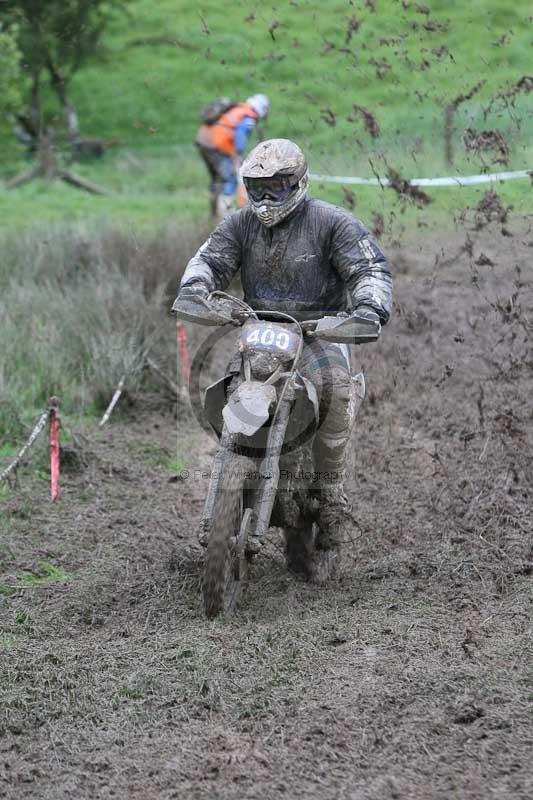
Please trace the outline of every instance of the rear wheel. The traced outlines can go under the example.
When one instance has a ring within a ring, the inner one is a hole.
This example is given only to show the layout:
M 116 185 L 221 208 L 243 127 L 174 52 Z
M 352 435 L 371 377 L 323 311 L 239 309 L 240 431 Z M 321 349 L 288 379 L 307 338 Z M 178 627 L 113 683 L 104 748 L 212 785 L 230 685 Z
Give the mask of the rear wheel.
M 244 474 L 238 459 L 234 462 L 229 461 L 224 471 L 216 500 L 212 529 L 209 536 L 204 567 L 203 592 L 203 604 L 206 615 L 211 618 L 221 613 L 232 613 L 236 607 L 243 588 L 248 578 L 248 562 L 245 551 L 247 539 L 251 532 L 252 520 L 252 509 L 243 509 L 243 492 Z

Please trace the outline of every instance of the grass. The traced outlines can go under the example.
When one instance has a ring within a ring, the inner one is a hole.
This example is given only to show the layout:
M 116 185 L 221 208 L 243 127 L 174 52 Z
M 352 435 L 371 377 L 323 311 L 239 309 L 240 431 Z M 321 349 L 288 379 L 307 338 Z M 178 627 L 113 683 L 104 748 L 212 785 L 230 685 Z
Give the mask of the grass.
M 208 196 L 202 165 L 197 162 L 192 148 L 182 148 L 191 167 L 185 183 L 170 190 L 165 188 L 162 177 L 171 170 L 178 181 L 178 166 L 171 156 L 150 156 L 144 160 L 145 170 L 141 181 L 134 173 L 125 178 L 120 172 L 121 153 L 109 153 L 102 162 L 77 170 L 113 191 L 109 197 L 97 197 L 78 192 L 61 183 L 36 182 L 4 196 L 0 192 L 0 210 L 4 227 L 20 234 L 28 228 L 28 213 L 35 219 L 37 229 L 49 223 L 56 225 L 80 225 L 94 229 L 108 226 L 110 222 L 131 237 L 152 232 L 164 226 L 177 224 L 191 231 L 207 225 Z M 397 237 L 405 230 L 427 227 L 431 230 L 441 230 L 443 225 L 452 229 L 455 214 L 462 209 L 478 205 L 490 184 L 466 187 L 428 188 L 424 190 L 432 202 L 420 210 L 409 201 L 400 200 L 393 189 L 364 186 L 344 186 L 313 181 L 310 190 L 312 195 L 349 208 L 370 226 L 375 215 L 380 215 L 385 219 L 392 234 Z M 531 182 L 524 179 L 496 184 L 504 205 L 512 205 L 517 213 L 526 214 L 529 210 Z M 370 174 L 369 168 L 359 169 L 332 160 L 329 166 L 322 161 L 315 168 L 319 174 Z M 450 169 L 424 169 L 413 166 L 408 173 L 420 178 L 433 173 L 446 174 Z M 386 169 L 384 158 L 374 156 L 373 164 L 385 175 Z M 479 173 L 478 164 L 461 170 L 453 170 L 454 174 Z M 397 165 L 389 156 L 387 163 Z
M 188 463 L 187 459 L 179 452 L 166 461 L 165 467 L 168 472 L 179 477 L 186 470 Z
M 11 583 L 7 584 L 0 584 L 0 595 L 12 595 L 19 591 L 37 586 L 47 586 L 51 584 L 69 582 L 72 578 L 62 568 L 47 561 L 40 561 L 31 572 L 25 572 L 16 575 Z
M 0 322 L 2 329 L 2 352 L 0 362 L 0 456 L 5 463 L 28 437 L 31 428 L 53 394 L 59 396 L 66 423 L 64 442 L 69 442 L 69 431 L 80 419 L 95 419 L 108 404 L 122 375 L 127 374 L 126 393 L 133 396 L 146 381 L 145 359 L 149 353 L 169 377 L 175 375 L 175 328 L 169 310 L 181 270 L 206 234 L 199 226 L 160 227 L 157 233 L 133 225 L 113 227 L 108 223 L 97 232 L 90 223 L 54 226 L 22 232 L 13 231 L 0 236 Z M 433 205 L 418 209 L 388 192 L 363 187 L 361 197 L 379 196 L 382 205 L 363 207 L 370 223 L 382 226 L 384 237 L 407 239 L 438 228 L 438 215 L 432 214 Z M 524 182 L 499 186 L 501 205 L 514 207 L 513 214 L 525 213 L 529 199 Z M 445 203 L 467 190 L 455 190 L 437 195 L 441 211 L 453 217 L 459 227 L 461 207 Z M 43 479 L 48 480 L 45 437 L 31 454 L 32 464 L 42 471 Z M 181 474 L 185 466 L 180 452 L 157 462 L 172 474 Z M 468 189 L 469 195 L 479 202 L 487 187 Z M 356 193 L 356 212 L 364 203 Z
M 133 0 L 128 13 L 105 34 L 101 56 L 77 74 L 70 89 L 86 134 L 101 136 L 113 143 L 102 160 L 74 165 L 75 171 L 110 190 L 109 196 L 98 197 L 79 192 L 60 182 L 35 181 L 13 192 L 0 189 L 0 323 L 3 331 L 0 370 L 0 457 L 9 459 L 52 394 L 57 394 L 69 420 L 98 415 L 107 404 L 122 375 L 127 374 L 127 391 L 133 395 L 143 383 L 145 356 L 150 351 L 170 375 L 175 367 L 172 322 L 167 312 L 178 274 L 206 232 L 207 180 L 192 143 L 202 104 L 220 93 L 242 98 L 256 91 L 267 91 L 272 101 L 272 112 L 260 135 L 294 137 L 308 152 L 312 171 L 323 174 L 385 174 L 390 166 L 406 177 L 503 169 L 493 150 L 478 154 L 466 150 L 460 137 L 465 128 L 500 131 L 509 147 L 509 168 L 532 167 L 532 122 L 526 92 L 508 93 L 527 72 L 529 6 L 522 0 L 506 8 L 497 0 L 476 0 L 468 5 L 432 0 L 425 7 L 389 0 L 355 6 L 343 0 L 325 0 L 317 6 L 305 0 L 252 4 L 239 0 L 228 8 L 216 0 L 183 3 L 177 16 L 175 0 Z M 350 208 L 389 243 L 461 227 L 464 210 L 475 208 L 489 187 L 427 189 L 429 202 L 420 208 L 391 189 L 314 183 L 311 193 Z M 458 109 L 454 135 L 455 161 L 452 169 L 444 161 L 443 121 L 446 104 L 481 81 L 484 87 Z M 530 181 L 524 180 L 498 185 L 501 203 L 518 216 L 530 213 Z M 29 165 L 6 129 L 0 137 L 3 177 L 10 177 Z M 369 109 L 379 126 L 379 136 L 372 136 L 354 105 Z M 50 95 L 45 101 L 52 126 L 60 127 Z M 169 472 L 182 473 L 181 454 L 169 459 Z M 161 44 L 161 35 L 176 41 Z
M 177 450 L 173 455 L 169 455 L 169 450 L 152 440 L 147 440 L 139 438 L 128 442 L 127 448 L 132 457 L 137 461 L 140 461 L 147 466 L 162 469 L 179 480 L 188 467 L 188 460 L 186 456 L 182 451 L 181 443 L 178 443 Z
M 25 441 L 32 426 L 53 394 L 59 397 L 67 426 L 65 442 L 69 440 L 69 430 L 80 417 L 93 417 L 106 407 L 122 375 L 126 375 L 126 391 L 133 395 L 146 379 L 145 358 L 149 352 L 169 375 L 175 370 L 175 327 L 169 312 L 180 270 L 199 242 L 187 230 L 171 229 L 158 234 L 127 236 L 122 231 L 108 228 L 97 234 L 82 226 L 49 230 L 44 235 L 34 232 L 24 236 L 8 235 L 2 238 L 0 269 L 0 322 L 2 329 L 2 357 L 0 363 L 0 446 L 5 457 L 12 455 L 14 443 Z
M 35 571 L 23 573 L 16 577 L 17 585 L 21 587 L 29 587 L 60 582 L 65 582 L 71 580 L 71 576 L 69 575 L 60 567 L 45 561 L 37 563 Z
M 242 98 L 256 91 L 266 91 L 272 99 L 272 113 L 262 128 L 262 136 L 287 136 L 296 139 L 308 152 L 312 170 L 319 173 L 372 175 L 370 160 L 382 175 L 388 164 L 409 177 L 501 169 L 492 150 L 478 155 L 466 151 L 460 136 L 465 128 L 500 130 L 510 149 L 509 164 L 512 169 L 531 168 L 533 123 L 526 92 L 504 97 L 529 70 L 528 5 L 524 0 L 506 6 L 497 0 L 475 0 L 468 4 L 430 0 L 425 7 L 391 0 L 380 0 L 374 6 L 327 0 L 317 5 L 306 0 L 222 5 L 219 0 L 181 3 L 178 15 L 174 0 L 162 0 L 156 6 L 148 0 L 133 0 L 129 12 L 105 34 L 103 55 L 78 73 L 72 85 L 72 97 L 78 108 L 85 132 L 116 142 L 102 162 L 75 166 L 76 170 L 112 190 L 110 198 L 88 197 L 64 185 L 37 182 L 12 193 L 0 193 L 0 212 L 5 225 L 23 228 L 29 220 L 113 222 L 151 229 L 178 217 L 188 225 L 206 217 L 206 177 L 192 145 L 202 104 L 220 93 Z M 453 210 L 477 202 L 483 189 L 431 189 L 434 202 L 423 215 L 440 226 L 453 223 Z M 399 215 L 394 192 L 360 187 L 355 192 L 355 210 L 362 217 Z M 484 80 L 482 89 L 458 109 L 454 138 L 456 161 L 452 170 L 444 161 L 443 120 L 446 103 Z M 0 144 L 4 149 L 4 175 L 12 175 L 24 166 L 20 153 L 6 133 Z M 528 182 L 505 185 L 505 200 L 524 210 Z M 314 192 L 333 202 L 351 205 L 352 197 L 337 186 L 312 187 Z M 371 136 L 353 105 L 363 106 L 373 114 L 381 130 L 377 138 Z M 401 216 L 402 225 L 414 226 L 422 215 L 414 210 Z
M 139 688 L 124 686 L 119 688 L 117 693 L 119 698 L 126 700 L 140 700 L 144 699 L 144 691 Z
M 500 90 L 519 79 L 527 70 L 529 4 L 521 2 L 505 7 L 497 0 L 475 0 L 468 4 L 429 0 L 429 15 L 419 14 L 414 4 L 405 8 L 396 0 L 380 0 L 373 14 L 371 9 L 339 0 L 326 0 L 317 7 L 309 2 L 233 3 L 230 10 L 217 0 L 205 0 L 200 10 L 194 2 L 183 3 L 178 17 L 174 0 L 163 0 L 155 6 L 147 0 L 135 0 L 129 16 L 107 35 L 105 61 L 87 68 L 77 76 L 73 92 L 89 131 L 111 137 L 120 136 L 132 145 L 169 140 L 184 145 L 194 137 L 200 105 L 218 93 L 241 97 L 263 89 L 272 96 L 272 115 L 268 122 L 268 134 L 294 136 L 319 154 L 323 148 L 329 157 L 345 153 L 356 136 L 365 136 L 361 123 L 348 120 L 354 102 L 372 109 L 382 124 L 384 140 L 404 145 L 432 129 L 441 116 L 442 106 L 483 77 L 487 84 L 463 113 L 464 120 L 481 123 L 484 105 Z M 175 38 L 186 46 L 150 45 L 134 46 L 135 39 L 164 35 Z M 324 120 L 320 112 L 327 106 L 336 117 Z M 355 18 L 360 23 L 349 39 L 349 28 Z M 502 115 L 500 123 L 511 122 Z

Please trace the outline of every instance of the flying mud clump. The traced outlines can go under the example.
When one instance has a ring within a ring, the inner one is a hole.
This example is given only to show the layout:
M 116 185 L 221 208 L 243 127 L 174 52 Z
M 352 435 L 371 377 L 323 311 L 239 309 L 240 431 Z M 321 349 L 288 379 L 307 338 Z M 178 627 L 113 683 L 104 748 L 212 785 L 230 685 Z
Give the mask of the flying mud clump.
M 433 202 L 433 198 L 418 187 L 410 184 L 408 180 L 404 179 L 397 171 L 390 167 L 387 168 L 387 177 L 390 183 L 391 188 L 397 193 L 399 197 L 404 203 L 411 202 L 418 208 L 422 208 Z
M 491 159 L 492 163 L 497 164 L 508 165 L 509 161 L 510 149 L 500 131 L 496 130 L 485 130 L 478 132 L 471 128 L 467 128 L 463 133 L 463 140 L 466 150 L 475 153 L 484 164 L 483 153 L 492 151 L 493 155 Z

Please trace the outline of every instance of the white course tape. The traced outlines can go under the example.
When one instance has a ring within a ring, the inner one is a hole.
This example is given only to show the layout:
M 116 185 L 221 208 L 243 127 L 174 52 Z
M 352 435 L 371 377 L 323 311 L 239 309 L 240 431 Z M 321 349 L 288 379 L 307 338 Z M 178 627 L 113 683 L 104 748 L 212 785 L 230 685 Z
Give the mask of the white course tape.
M 512 172 L 503 172 L 488 174 L 468 176 L 452 176 L 432 178 L 417 178 L 406 181 L 410 186 L 459 186 L 493 182 L 498 181 L 510 180 L 529 177 L 533 179 L 533 171 L 521 170 Z M 388 186 L 391 182 L 386 178 L 370 178 L 343 176 L 334 176 L 310 174 L 309 178 L 316 181 L 345 184 L 354 184 Z

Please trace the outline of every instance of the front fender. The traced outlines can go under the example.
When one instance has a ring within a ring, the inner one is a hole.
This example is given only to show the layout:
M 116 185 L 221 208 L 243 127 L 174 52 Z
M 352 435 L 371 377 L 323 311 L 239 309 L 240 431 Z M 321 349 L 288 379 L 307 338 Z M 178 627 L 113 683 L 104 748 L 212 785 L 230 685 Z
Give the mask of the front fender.
M 225 376 L 208 386 L 205 392 L 203 406 L 205 416 L 216 434 L 220 438 L 223 426 L 223 422 L 222 411 L 226 402 L 226 399 L 229 386 L 233 378 L 233 374 L 226 374 Z
M 222 415 L 227 428 L 230 434 L 242 434 L 246 436 L 252 436 L 262 427 L 269 418 L 271 410 L 277 399 L 277 394 L 274 386 L 251 380 L 242 382 L 231 395 L 228 402 L 223 411 Z

